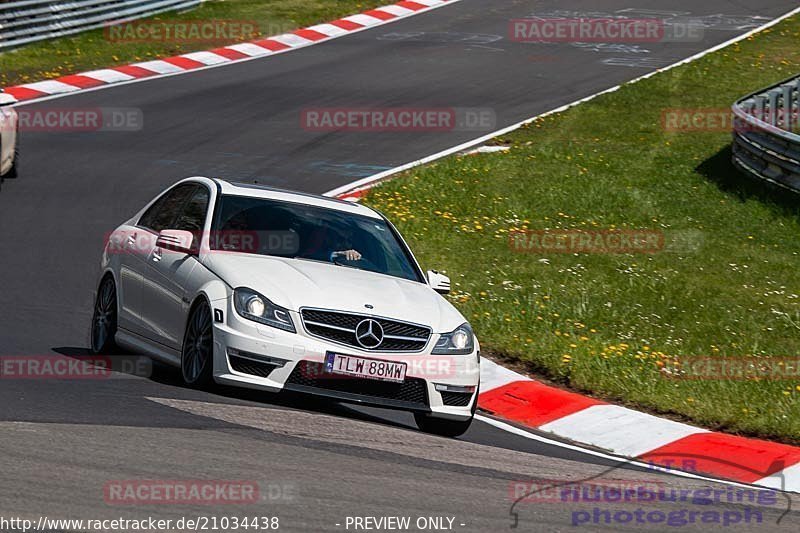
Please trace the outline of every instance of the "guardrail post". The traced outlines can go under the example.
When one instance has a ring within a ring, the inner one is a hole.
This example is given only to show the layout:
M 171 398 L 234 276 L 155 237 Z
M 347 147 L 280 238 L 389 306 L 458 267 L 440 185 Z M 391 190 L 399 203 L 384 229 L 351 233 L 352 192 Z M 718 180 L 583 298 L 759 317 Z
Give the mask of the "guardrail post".
M 768 94 L 768 109 L 767 122 L 773 126 L 777 126 L 778 114 L 778 102 L 780 93 L 776 90 L 771 90 Z
M 781 122 L 784 130 L 792 132 L 794 120 L 793 98 L 794 86 L 789 84 L 781 85 L 782 91 L 782 120 Z
M 753 111 L 754 116 L 761 120 L 765 120 L 765 111 L 766 97 L 762 95 L 758 95 L 754 97 L 754 107 Z

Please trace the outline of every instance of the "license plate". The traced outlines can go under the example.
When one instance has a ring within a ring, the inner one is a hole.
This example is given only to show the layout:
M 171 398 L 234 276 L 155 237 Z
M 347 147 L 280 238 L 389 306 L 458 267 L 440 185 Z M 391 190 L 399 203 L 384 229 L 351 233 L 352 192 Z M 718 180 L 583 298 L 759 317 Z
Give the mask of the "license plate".
M 383 381 L 398 382 L 403 382 L 405 378 L 407 366 L 405 362 L 396 362 L 345 355 L 328 352 L 326 355 L 325 366 L 326 373 L 330 373 Z

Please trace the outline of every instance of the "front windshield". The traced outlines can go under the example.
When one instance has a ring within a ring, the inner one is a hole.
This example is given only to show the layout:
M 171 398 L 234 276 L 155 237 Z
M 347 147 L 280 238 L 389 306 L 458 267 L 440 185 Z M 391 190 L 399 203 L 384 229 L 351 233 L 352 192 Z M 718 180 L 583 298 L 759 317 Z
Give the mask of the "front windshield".
M 418 270 L 413 264 L 409 253 L 388 224 L 383 220 L 325 208 L 275 200 L 231 195 L 225 195 L 220 198 L 212 228 L 211 249 L 326 262 L 370 271 L 415 281 L 421 281 Z

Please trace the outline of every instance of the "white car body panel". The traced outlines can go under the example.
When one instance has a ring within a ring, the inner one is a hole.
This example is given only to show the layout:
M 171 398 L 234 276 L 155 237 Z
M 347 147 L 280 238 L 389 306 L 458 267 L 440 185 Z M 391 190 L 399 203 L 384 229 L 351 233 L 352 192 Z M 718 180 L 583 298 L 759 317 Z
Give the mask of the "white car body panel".
M 115 337 L 120 346 L 143 353 L 173 365 L 180 365 L 183 340 L 190 312 L 197 301 L 208 302 L 214 316 L 213 378 L 216 382 L 268 391 L 279 391 L 288 386 L 287 380 L 300 362 L 321 363 L 329 352 L 376 359 L 409 362 L 406 378 L 425 379 L 428 403 L 423 410 L 440 417 L 463 420 L 471 417 L 477 398 L 477 389 L 468 405 L 446 405 L 435 384 L 478 389 L 479 381 L 479 346 L 475 338 L 473 353 L 448 356 L 449 373 L 434 378 L 419 374 L 419 358 L 436 361 L 431 351 L 441 335 L 453 331 L 467 321 L 451 304 L 426 283 L 324 262 L 209 249 L 209 235 L 218 195 L 235 195 L 270 199 L 315 206 L 384 220 L 380 214 L 362 205 L 298 193 L 236 185 L 206 178 L 191 178 L 178 182 L 163 194 L 168 194 L 183 184 L 205 185 L 210 195 L 200 246 L 196 254 L 190 254 L 161 248 L 156 245 L 157 233 L 136 224 L 161 195 L 113 232 L 103 253 L 101 277 L 112 274 L 117 287 L 118 309 L 118 330 Z M 304 326 L 301 313 L 307 307 L 413 324 L 430 328 L 431 334 L 423 348 L 415 351 L 388 353 L 340 343 L 310 334 Z M 254 290 L 288 311 L 297 332 L 290 332 L 242 317 L 234 307 L 233 292 L 238 286 Z M 275 358 L 286 362 L 264 377 L 235 370 L 230 361 L 231 350 L 260 357 Z M 409 259 L 422 275 L 419 266 L 409 251 Z
M 14 159 L 17 141 L 18 116 L 16 110 L 9 105 L 17 101 L 10 95 L 0 92 L 0 176 L 7 174 L 11 169 L 14 163 Z

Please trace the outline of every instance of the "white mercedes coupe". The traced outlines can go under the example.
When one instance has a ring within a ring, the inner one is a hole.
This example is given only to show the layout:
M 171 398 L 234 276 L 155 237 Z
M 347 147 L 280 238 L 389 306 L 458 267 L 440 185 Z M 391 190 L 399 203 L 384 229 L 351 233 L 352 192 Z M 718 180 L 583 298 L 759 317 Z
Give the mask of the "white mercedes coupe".
M 13 96 L 0 90 L 0 187 L 2 184 L 2 180 L 6 179 L 17 178 L 17 173 L 19 156 L 18 139 L 18 116 L 16 110 L 11 106 L 18 102 Z
M 103 255 L 91 331 L 92 352 L 104 355 L 122 347 L 180 367 L 185 384 L 198 388 L 218 383 L 275 392 L 285 390 L 324 396 L 334 400 L 411 411 L 421 430 L 450 437 L 464 434 L 474 417 L 479 389 L 479 344 L 468 322 L 442 295 L 450 291 L 450 279 L 434 270 L 424 273 L 395 227 L 381 213 L 362 205 L 325 197 L 195 176 L 176 183 L 108 236 Z

